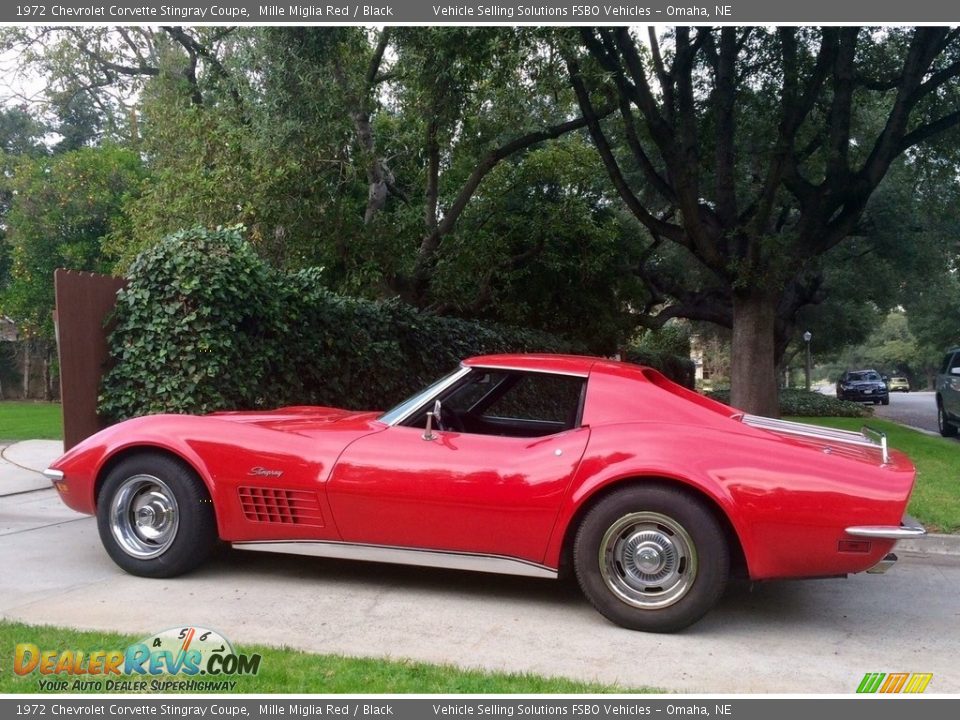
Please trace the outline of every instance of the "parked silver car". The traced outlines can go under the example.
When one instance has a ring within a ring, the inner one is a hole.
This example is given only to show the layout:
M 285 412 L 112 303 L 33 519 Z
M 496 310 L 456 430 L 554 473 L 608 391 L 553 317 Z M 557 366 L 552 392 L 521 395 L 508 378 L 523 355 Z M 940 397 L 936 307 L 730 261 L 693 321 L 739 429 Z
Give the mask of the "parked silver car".
M 953 437 L 957 436 L 960 423 L 960 347 L 955 347 L 947 351 L 938 372 L 935 389 L 938 414 L 938 426 L 941 435 L 945 437 Z

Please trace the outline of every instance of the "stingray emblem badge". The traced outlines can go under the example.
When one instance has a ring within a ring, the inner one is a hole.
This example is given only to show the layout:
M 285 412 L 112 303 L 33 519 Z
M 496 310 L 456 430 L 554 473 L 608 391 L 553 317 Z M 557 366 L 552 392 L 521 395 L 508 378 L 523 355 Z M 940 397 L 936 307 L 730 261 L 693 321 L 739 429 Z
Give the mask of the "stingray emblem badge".
M 283 471 L 276 469 L 270 469 L 259 466 L 250 469 L 247 476 L 262 477 L 273 477 L 278 478 L 283 475 Z

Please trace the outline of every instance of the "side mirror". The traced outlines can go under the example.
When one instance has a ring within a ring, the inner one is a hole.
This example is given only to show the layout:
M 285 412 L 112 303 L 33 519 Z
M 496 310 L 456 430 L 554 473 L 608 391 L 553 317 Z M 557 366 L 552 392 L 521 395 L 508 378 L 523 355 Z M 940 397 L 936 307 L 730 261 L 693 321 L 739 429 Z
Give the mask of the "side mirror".
M 426 423 L 425 430 L 422 436 L 422 440 L 432 441 L 437 437 L 433 432 L 433 427 L 435 423 L 438 430 L 443 430 L 441 418 L 442 408 L 441 401 L 436 399 L 432 411 L 428 411 L 426 417 Z
M 435 414 L 432 410 L 426 413 L 426 423 L 424 432 L 422 435 L 422 439 L 426 441 L 431 441 L 437 437 L 433 432 L 433 425 Z

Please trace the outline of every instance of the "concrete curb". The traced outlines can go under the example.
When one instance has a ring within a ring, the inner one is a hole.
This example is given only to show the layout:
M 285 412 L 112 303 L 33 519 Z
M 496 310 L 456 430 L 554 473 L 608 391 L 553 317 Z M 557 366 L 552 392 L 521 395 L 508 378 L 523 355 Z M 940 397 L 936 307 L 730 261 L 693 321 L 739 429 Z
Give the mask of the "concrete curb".
M 25 440 L 10 444 L 2 450 L 2 459 L 24 470 L 40 473 L 63 453 L 63 442 L 58 440 Z
M 63 445 L 61 441 L 41 440 L 27 440 L 0 447 L 0 497 L 13 495 L 50 488 L 50 481 L 42 475 L 42 471 L 63 453 Z
M 925 555 L 937 555 L 960 556 L 960 535 L 936 534 L 931 533 L 921 538 L 898 541 L 893 551 L 901 551 Z

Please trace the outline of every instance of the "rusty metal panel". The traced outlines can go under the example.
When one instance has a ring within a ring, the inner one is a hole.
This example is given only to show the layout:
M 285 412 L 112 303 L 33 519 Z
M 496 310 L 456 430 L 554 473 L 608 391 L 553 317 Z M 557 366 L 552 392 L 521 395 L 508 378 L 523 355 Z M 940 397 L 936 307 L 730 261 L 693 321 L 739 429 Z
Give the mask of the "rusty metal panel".
M 107 337 L 111 329 L 107 323 L 115 305 L 117 292 L 126 285 L 125 279 L 87 272 L 58 269 L 54 275 L 56 304 L 55 319 L 60 370 L 61 399 L 64 423 L 64 446 L 66 451 L 104 426 L 97 412 L 97 400 L 102 378 L 108 366 Z

